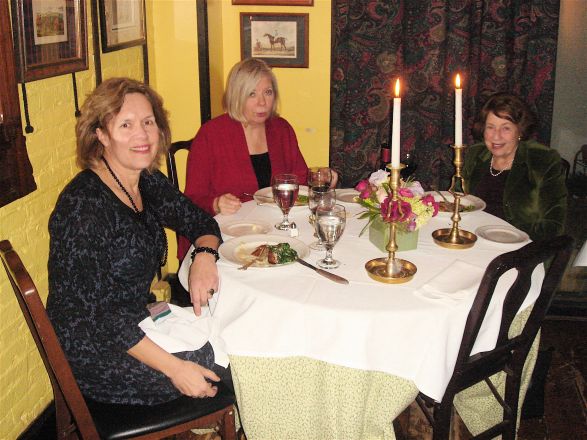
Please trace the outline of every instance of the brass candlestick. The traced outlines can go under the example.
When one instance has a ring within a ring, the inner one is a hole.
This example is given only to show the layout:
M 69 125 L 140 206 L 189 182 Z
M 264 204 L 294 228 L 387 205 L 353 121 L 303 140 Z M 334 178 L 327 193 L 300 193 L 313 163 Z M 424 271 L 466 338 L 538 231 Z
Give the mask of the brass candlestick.
M 365 264 L 365 268 L 371 278 L 377 281 L 385 283 L 394 284 L 404 283 L 411 280 L 418 269 L 414 264 L 406 260 L 396 258 L 395 254 L 398 248 L 396 241 L 397 225 L 395 220 L 390 223 L 390 229 L 389 240 L 386 249 L 389 255 L 385 258 L 372 259 Z M 401 164 L 396 169 L 387 164 L 387 168 L 391 171 L 389 181 L 392 197 L 392 203 L 398 201 L 398 190 L 400 183 L 400 172 L 406 166 Z
M 454 200 L 453 213 L 450 219 L 453 221 L 452 228 L 439 229 L 431 233 L 435 243 L 440 246 L 451 249 L 466 249 L 472 247 L 477 239 L 476 235 L 468 231 L 459 229 L 459 223 L 461 219 L 460 212 L 460 198 L 466 195 L 466 183 L 461 174 L 461 170 L 464 162 L 463 161 L 462 152 L 466 146 L 464 145 L 453 145 L 454 153 L 454 157 L 455 173 L 452 178 L 449 191 L 453 196 Z

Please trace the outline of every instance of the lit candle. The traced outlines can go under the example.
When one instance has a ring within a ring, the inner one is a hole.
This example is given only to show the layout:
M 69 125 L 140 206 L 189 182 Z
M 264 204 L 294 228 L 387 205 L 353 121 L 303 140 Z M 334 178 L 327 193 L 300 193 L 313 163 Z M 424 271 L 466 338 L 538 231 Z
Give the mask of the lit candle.
M 457 73 L 455 84 L 456 82 L 455 97 L 455 138 L 454 143 L 458 146 L 462 145 L 462 91 L 460 79 L 460 75 Z
M 401 107 L 400 88 L 400 83 L 398 78 L 395 84 L 395 97 L 393 103 L 392 137 L 391 150 L 391 164 L 393 168 L 399 168 L 400 162 L 400 121 Z

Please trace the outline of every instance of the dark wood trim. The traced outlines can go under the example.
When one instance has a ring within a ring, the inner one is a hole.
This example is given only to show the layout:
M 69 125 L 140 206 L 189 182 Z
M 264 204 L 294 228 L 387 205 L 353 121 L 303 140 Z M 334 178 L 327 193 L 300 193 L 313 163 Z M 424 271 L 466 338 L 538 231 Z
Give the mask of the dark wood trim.
M 102 81 L 101 62 L 100 34 L 99 22 L 98 5 L 97 0 L 91 0 L 91 12 L 92 28 L 93 52 L 95 72 L 95 82 L 97 87 Z
M 18 94 L 15 59 L 13 48 L 12 33 L 4 30 L 0 35 L 0 206 L 3 206 L 32 192 L 36 189 L 32 168 L 26 148 L 26 140 L 22 132 L 22 127 L 20 105 Z M 11 29 L 8 0 L 1 0 L 0 5 L 0 29 L 7 30 Z
M 200 100 L 201 125 L 211 119 L 211 95 L 210 84 L 209 61 L 208 17 L 207 12 L 207 0 L 197 0 L 197 25 L 198 47 L 199 78 Z

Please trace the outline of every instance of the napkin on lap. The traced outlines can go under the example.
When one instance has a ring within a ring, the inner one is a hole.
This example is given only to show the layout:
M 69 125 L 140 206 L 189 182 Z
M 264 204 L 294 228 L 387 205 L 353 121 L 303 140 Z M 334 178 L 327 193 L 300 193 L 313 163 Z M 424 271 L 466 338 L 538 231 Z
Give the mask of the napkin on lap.
M 225 353 L 217 349 L 217 345 L 211 340 L 213 319 L 210 315 L 205 316 L 204 311 L 200 317 L 196 317 L 192 307 L 187 307 L 183 308 L 169 303 L 171 314 L 162 319 L 154 321 L 150 316 L 146 318 L 138 324 L 139 326 L 152 341 L 169 353 L 173 353 L 185 351 L 194 351 L 199 349 L 209 341 L 214 349 L 215 355 L 215 362 L 220 365 L 226 367 L 228 364 L 228 358 Z
M 421 297 L 429 299 L 438 300 L 451 304 L 458 302 L 477 292 L 482 277 L 484 273 L 484 269 L 460 260 L 456 260 L 442 272 L 431 279 L 419 289 L 415 291 L 415 294 Z

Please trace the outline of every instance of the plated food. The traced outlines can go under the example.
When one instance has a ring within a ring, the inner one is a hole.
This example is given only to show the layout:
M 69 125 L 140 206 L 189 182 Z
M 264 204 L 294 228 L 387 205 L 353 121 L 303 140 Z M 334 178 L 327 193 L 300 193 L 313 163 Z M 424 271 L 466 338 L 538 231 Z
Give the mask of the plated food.
M 359 192 L 352 188 L 344 188 L 342 189 L 336 189 L 336 197 L 338 202 L 347 203 L 357 203 L 357 202 L 356 198 L 359 196 Z
M 441 195 L 436 191 L 430 191 L 425 193 L 434 196 L 435 201 L 439 202 L 439 211 L 438 215 L 449 216 L 451 215 L 454 209 L 454 204 L 453 206 L 454 199 L 453 195 L 448 191 L 440 191 Z M 468 195 L 461 197 L 460 204 L 460 208 L 459 212 L 462 214 L 466 214 L 470 212 L 481 211 L 485 209 L 486 203 L 481 199 L 472 195 Z
M 225 242 L 220 246 L 219 250 L 222 260 L 226 261 L 235 265 L 240 266 L 252 262 L 251 267 L 258 267 L 263 268 L 284 266 L 293 262 L 298 258 L 303 258 L 307 256 L 309 252 L 307 245 L 301 241 L 291 237 L 280 235 L 272 235 L 248 235 L 231 239 Z M 257 260 L 263 249 L 266 249 L 265 255 Z M 273 256 L 269 256 L 269 250 L 273 252 Z
M 273 199 L 273 193 L 271 187 L 266 187 L 259 190 L 255 192 L 253 196 L 258 204 L 268 204 L 273 205 L 277 207 Z M 307 206 L 308 202 L 308 186 L 300 185 L 297 199 L 293 208 L 301 206 Z

